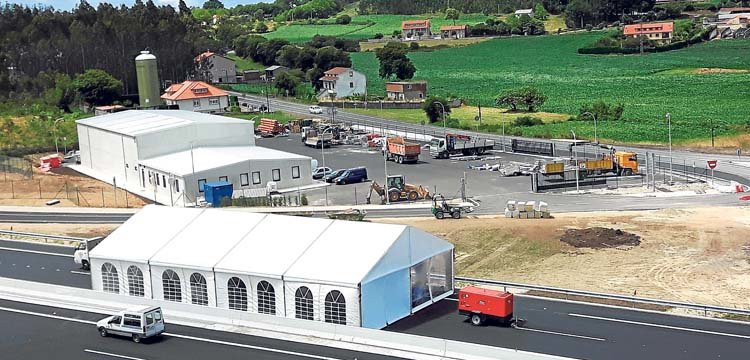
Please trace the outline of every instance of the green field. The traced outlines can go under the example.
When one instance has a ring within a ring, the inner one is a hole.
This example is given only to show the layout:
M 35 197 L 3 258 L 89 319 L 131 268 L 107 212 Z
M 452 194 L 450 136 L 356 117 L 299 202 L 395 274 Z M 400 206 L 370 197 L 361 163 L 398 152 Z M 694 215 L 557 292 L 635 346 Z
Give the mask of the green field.
M 266 68 L 263 64 L 257 63 L 249 59 L 241 58 L 233 53 L 227 55 L 227 59 L 228 58 L 235 61 L 236 69 L 239 73 L 245 70 L 262 70 Z
M 466 47 L 441 50 L 427 53 L 417 52 L 409 54 L 418 70 L 415 79 L 428 81 L 431 94 L 458 96 L 471 104 L 481 101 L 483 107 L 491 104 L 495 96 L 504 89 L 530 85 L 541 89 L 549 98 L 541 111 L 576 115 L 581 106 L 599 100 L 625 103 L 624 120 L 614 123 L 599 123 L 599 137 L 624 142 L 665 143 L 667 137 L 664 117 L 666 112 L 672 113 L 673 137 L 678 143 L 708 137 L 710 133 L 709 120 L 722 124 L 715 132 L 725 135 L 746 131 L 750 123 L 750 73 L 695 73 L 697 68 L 750 69 L 750 40 L 728 40 L 714 41 L 681 50 L 640 56 L 601 56 L 577 55 L 576 49 L 593 42 L 602 33 L 587 33 L 575 35 L 505 38 L 492 40 Z M 568 137 L 572 128 L 581 137 L 593 137 L 592 121 L 580 122 L 558 122 L 524 128 L 524 135 L 546 137 Z M 367 75 L 369 94 L 384 94 L 384 80 L 377 77 L 378 65 L 373 53 L 352 53 L 353 66 Z
M 308 42 L 314 35 L 326 35 L 354 39 L 365 39 L 372 38 L 377 32 L 389 36 L 396 30 L 400 31 L 402 20 L 431 19 L 432 32 L 438 33 L 441 25 L 451 25 L 453 20 L 445 20 L 443 14 L 433 14 L 431 15 L 358 15 L 352 17 L 352 23 L 348 25 L 280 25 L 275 31 L 262 35 L 268 38 L 282 38 L 294 43 Z M 474 24 L 485 21 L 489 16 L 479 14 L 463 14 L 456 24 Z

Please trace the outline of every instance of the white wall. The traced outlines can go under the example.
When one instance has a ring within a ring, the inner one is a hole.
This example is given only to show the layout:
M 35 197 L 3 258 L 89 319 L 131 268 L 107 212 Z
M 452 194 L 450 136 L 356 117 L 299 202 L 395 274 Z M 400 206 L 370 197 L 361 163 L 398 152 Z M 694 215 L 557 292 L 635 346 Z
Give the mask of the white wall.
M 216 301 L 215 284 L 213 271 L 194 270 L 190 269 L 175 267 L 168 267 L 151 265 L 151 280 L 154 299 L 165 300 L 164 296 L 162 276 L 165 270 L 169 269 L 177 273 L 180 279 L 181 295 L 181 302 L 191 304 L 192 302 L 192 296 L 190 286 L 190 276 L 195 272 L 199 273 L 205 277 L 207 286 L 208 302 L 208 306 L 216 307 Z
M 137 266 L 141 271 L 143 275 L 144 289 L 144 298 L 152 298 L 151 285 L 152 285 L 150 272 L 150 268 L 148 264 L 128 262 L 116 260 L 91 258 L 91 269 L 92 289 L 103 292 L 101 272 L 103 263 L 110 263 L 115 266 L 118 273 L 119 283 L 119 294 L 128 296 L 130 283 L 128 283 L 127 270 L 130 266 Z
M 112 178 L 116 178 L 118 186 L 122 186 L 126 184 L 126 173 L 131 180 L 135 174 L 135 168 L 137 164 L 138 152 L 134 143 L 134 138 L 79 124 L 78 129 L 82 164 L 91 168 L 103 175 L 104 179 L 111 182 Z
M 335 86 L 336 97 L 341 98 L 357 94 L 364 95 L 366 92 L 366 79 L 365 75 L 352 69 L 351 71 L 347 71 L 337 76 L 337 80 Z M 350 87 L 350 82 L 353 82 L 354 88 Z
M 233 277 L 238 277 L 244 282 L 247 288 L 248 306 L 248 312 L 254 313 L 258 313 L 258 306 L 257 287 L 259 282 L 266 281 L 272 285 L 276 296 L 275 301 L 277 316 L 286 316 L 285 297 L 284 285 L 282 280 L 277 278 L 242 275 L 233 274 L 220 272 L 216 272 L 216 297 L 217 307 L 229 309 L 228 298 L 228 280 Z
M 207 97 L 198 99 L 200 106 L 196 107 L 192 99 L 186 100 L 170 101 L 170 104 L 175 104 L 179 106 L 179 110 L 183 110 L 199 112 L 220 113 L 225 111 L 224 109 L 229 106 L 229 96 L 219 96 L 217 97 Z M 219 103 L 216 105 L 211 105 L 209 100 L 210 98 L 219 99 Z
M 337 290 L 344 295 L 346 303 L 346 325 L 355 326 L 360 326 L 360 304 L 359 289 L 340 286 L 333 286 L 325 284 L 307 283 L 284 281 L 284 291 L 286 295 L 286 317 L 295 318 L 294 306 L 295 308 L 295 294 L 297 289 L 302 286 L 308 287 L 313 295 L 313 305 L 315 321 L 325 321 L 325 299 L 327 294 L 333 290 Z

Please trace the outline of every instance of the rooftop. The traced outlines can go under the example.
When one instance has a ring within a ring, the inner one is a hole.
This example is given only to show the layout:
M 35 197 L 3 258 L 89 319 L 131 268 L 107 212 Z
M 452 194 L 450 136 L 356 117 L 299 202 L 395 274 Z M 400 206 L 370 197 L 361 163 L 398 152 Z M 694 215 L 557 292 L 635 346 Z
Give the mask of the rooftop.
M 164 94 L 160 97 L 163 99 L 176 101 L 177 100 L 187 100 L 207 97 L 224 96 L 228 96 L 228 93 L 218 88 L 201 81 L 186 81 L 181 83 L 172 85 L 166 89 Z
M 464 30 L 467 28 L 467 25 L 449 25 L 447 26 L 442 26 L 440 27 L 440 31 L 462 30 Z
M 623 30 L 623 35 L 648 34 L 653 33 L 672 32 L 674 28 L 674 22 L 663 22 L 661 23 L 652 23 L 636 24 L 626 25 Z
M 402 24 L 402 30 L 416 29 L 429 28 L 430 26 L 430 20 L 428 19 L 426 20 L 411 20 L 403 21 Z
M 129 136 L 136 136 L 199 123 L 224 124 L 246 124 L 248 120 L 237 119 L 223 116 L 213 115 L 189 111 L 175 110 L 128 110 L 77 120 L 77 124 L 84 125 L 112 132 Z
M 351 68 L 341 67 L 334 67 L 324 72 L 324 74 L 329 75 L 339 75 L 347 71 L 351 70 Z

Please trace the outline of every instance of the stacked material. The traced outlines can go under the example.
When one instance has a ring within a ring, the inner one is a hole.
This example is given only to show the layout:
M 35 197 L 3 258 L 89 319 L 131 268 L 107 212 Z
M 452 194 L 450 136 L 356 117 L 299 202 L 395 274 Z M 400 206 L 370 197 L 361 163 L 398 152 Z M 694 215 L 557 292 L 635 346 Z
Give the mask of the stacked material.
M 506 205 L 505 214 L 506 218 L 534 219 L 543 218 L 551 218 L 551 217 L 547 203 L 542 201 L 537 202 L 535 201 L 517 201 L 509 200 Z

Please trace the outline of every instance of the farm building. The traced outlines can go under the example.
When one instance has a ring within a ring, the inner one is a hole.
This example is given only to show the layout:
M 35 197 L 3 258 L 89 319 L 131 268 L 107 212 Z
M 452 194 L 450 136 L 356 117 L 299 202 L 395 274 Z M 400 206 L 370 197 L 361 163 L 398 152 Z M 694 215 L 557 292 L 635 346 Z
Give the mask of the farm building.
M 207 182 L 226 181 L 232 184 L 236 195 L 264 190 L 271 181 L 279 189 L 304 187 L 313 183 L 311 172 L 311 158 L 299 155 L 255 146 L 253 122 L 239 119 L 179 110 L 132 110 L 77 120 L 81 159 L 81 164 L 75 168 L 83 173 L 163 204 L 175 206 L 193 206 L 202 194 L 202 185 Z
M 408 20 L 402 22 L 402 37 L 407 40 L 413 40 L 425 38 L 428 38 L 432 36 L 431 29 L 431 24 L 429 19 L 424 20 Z
M 386 82 L 386 93 L 388 100 L 397 101 L 403 101 L 424 100 L 427 93 L 427 82 L 423 81 L 417 81 L 413 82 Z
M 644 23 L 625 25 L 623 29 L 623 33 L 626 37 L 637 38 L 642 36 L 652 41 L 667 43 L 672 41 L 674 30 L 674 22 L 662 22 L 660 23 Z
M 210 83 L 232 83 L 236 81 L 236 66 L 234 61 L 226 57 L 210 51 L 207 51 L 195 57 L 196 69 L 201 79 Z
M 133 216 L 91 251 L 92 288 L 99 291 L 293 318 L 372 328 L 382 328 L 453 293 L 453 245 L 425 232 L 408 226 L 286 216 L 214 209 L 185 209 L 149 205 Z
M 468 29 L 467 25 L 451 25 L 449 26 L 441 26 L 440 29 L 441 38 L 446 39 L 458 39 L 467 37 Z

